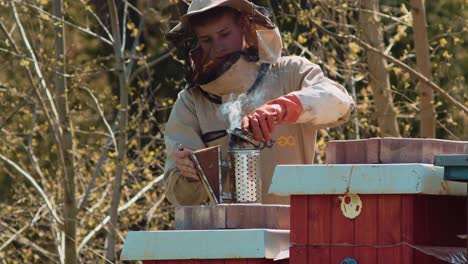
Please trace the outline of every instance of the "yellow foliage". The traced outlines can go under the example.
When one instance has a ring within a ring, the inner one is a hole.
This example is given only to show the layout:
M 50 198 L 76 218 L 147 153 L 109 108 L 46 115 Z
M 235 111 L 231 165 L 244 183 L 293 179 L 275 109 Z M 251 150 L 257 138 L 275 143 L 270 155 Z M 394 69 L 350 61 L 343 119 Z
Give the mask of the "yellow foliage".
M 397 67 L 392 67 L 392 71 L 397 75 L 401 74 L 401 70 L 402 72 L 401 68 Z
M 30 63 L 28 60 L 22 59 L 20 61 L 20 65 L 24 67 L 27 67 Z
M 357 43 L 353 42 L 350 42 L 348 45 L 348 46 L 352 52 L 356 54 L 360 52 L 361 48 L 360 47 Z
M 135 24 L 133 22 L 129 22 L 128 24 L 127 22 L 127 29 L 131 30 L 135 29 Z
M 307 38 L 302 35 L 304 34 L 300 34 L 298 37 L 298 42 L 301 44 L 303 44 L 307 42 Z
M 49 16 L 48 15 L 44 13 L 40 13 L 39 15 L 40 19 L 47 20 L 49 20 Z
M 136 37 L 138 33 L 139 32 L 137 28 L 133 28 L 135 29 L 132 29 L 132 33 L 130 34 L 132 37 Z
M 441 47 L 445 47 L 447 44 L 447 40 L 445 38 L 441 38 L 439 41 L 439 43 Z
M 144 49 L 145 45 L 143 42 L 142 44 L 137 46 L 136 49 L 138 51 L 142 51 Z
M 445 50 L 442 55 L 444 58 L 448 59 L 452 58 L 452 54 L 451 54 L 446 50 Z
M 330 38 L 328 35 L 324 35 L 323 37 L 322 35 L 321 42 L 324 43 L 328 43 L 328 42 Z
M 409 80 L 410 78 L 410 74 L 407 72 L 405 72 L 402 77 L 402 80 L 405 81 Z

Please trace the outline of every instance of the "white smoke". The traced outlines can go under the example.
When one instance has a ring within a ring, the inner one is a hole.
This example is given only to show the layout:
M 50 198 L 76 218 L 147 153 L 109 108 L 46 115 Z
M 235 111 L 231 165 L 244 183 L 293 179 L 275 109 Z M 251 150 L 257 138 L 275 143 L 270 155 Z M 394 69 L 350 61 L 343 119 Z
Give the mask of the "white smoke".
M 261 89 L 257 89 L 252 93 L 248 95 L 244 93 L 240 94 L 241 95 L 230 94 L 228 100 L 220 106 L 217 113 L 219 117 L 223 119 L 228 123 L 229 129 L 240 128 L 241 126 L 242 118 L 250 112 L 264 103 L 263 94 L 260 90 Z
M 239 128 L 241 127 L 242 115 L 242 111 L 243 107 L 247 104 L 247 94 L 242 94 L 237 97 L 233 94 L 230 94 L 227 102 L 221 105 L 218 111 L 218 116 L 226 120 L 230 129 Z

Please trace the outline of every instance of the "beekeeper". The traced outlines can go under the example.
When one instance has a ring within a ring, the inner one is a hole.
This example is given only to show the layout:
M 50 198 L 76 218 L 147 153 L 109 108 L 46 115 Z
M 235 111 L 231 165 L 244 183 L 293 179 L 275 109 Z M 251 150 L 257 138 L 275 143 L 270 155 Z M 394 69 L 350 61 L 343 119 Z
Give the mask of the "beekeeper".
M 289 204 L 289 198 L 268 194 L 274 167 L 279 164 L 313 164 L 313 158 L 317 129 L 336 126 L 346 122 L 355 103 L 343 87 L 325 76 L 318 65 L 298 56 L 281 56 L 282 42 L 279 30 L 270 19 L 268 10 L 245 0 L 193 0 L 190 5 L 186 14 L 181 17 L 181 22 L 165 36 L 187 55 L 186 63 L 188 86 L 180 92 L 174 105 L 165 129 L 165 140 L 167 156 L 164 179 L 167 199 L 174 205 L 193 205 L 205 203 L 208 197 L 192 162 L 189 158 L 190 151 L 217 145 L 221 145 L 225 157 L 228 149 L 229 137 L 226 133 L 226 129 L 236 126 L 252 133 L 257 140 L 262 141 L 275 140 L 273 147 L 261 150 L 262 192 L 262 201 L 266 204 Z

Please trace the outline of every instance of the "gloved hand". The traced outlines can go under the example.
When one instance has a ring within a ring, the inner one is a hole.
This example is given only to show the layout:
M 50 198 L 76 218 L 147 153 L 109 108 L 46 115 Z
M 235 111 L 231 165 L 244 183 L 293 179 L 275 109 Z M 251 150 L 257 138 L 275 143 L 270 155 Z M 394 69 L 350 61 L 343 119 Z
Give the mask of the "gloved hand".
M 173 156 L 175 160 L 175 166 L 176 168 L 179 172 L 181 176 L 185 177 L 189 180 L 192 181 L 196 181 L 200 180 L 198 173 L 193 162 L 190 158 L 190 153 L 191 155 L 192 151 L 185 149 L 181 150 L 176 150 L 173 155 Z
M 284 122 L 289 123 L 295 122 L 299 117 L 303 109 L 301 102 L 295 95 L 288 95 L 282 96 L 267 103 L 256 109 L 242 119 L 242 123 L 241 126 L 243 131 L 251 131 L 255 139 L 259 141 L 266 141 L 271 140 L 271 135 L 273 132 L 276 124 L 280 124 Z

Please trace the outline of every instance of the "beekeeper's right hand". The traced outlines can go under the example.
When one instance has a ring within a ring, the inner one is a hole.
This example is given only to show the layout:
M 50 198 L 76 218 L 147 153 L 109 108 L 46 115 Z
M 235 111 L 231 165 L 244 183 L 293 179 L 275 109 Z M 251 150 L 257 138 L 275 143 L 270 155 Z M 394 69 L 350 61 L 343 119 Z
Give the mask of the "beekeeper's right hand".
M 189 180 L 196 181 L 200 180 L 200 179 L 194 164 L 190 158 L 190 153 L 191 155 L 192 151 L 185 149 L 183 150 L 176 150 L 173 155 L 175 162 L 176 169 L 177 169 L 181 176 L 185 177 Z

